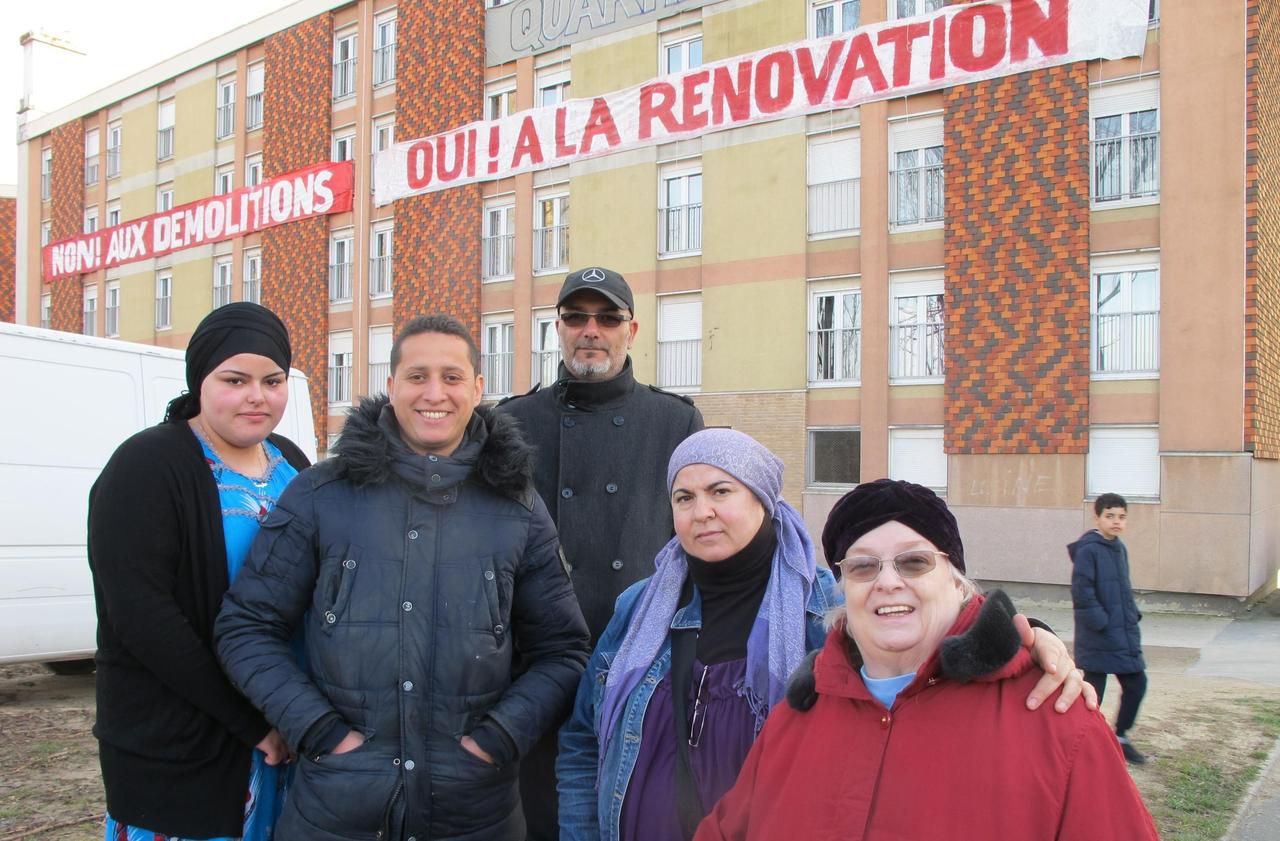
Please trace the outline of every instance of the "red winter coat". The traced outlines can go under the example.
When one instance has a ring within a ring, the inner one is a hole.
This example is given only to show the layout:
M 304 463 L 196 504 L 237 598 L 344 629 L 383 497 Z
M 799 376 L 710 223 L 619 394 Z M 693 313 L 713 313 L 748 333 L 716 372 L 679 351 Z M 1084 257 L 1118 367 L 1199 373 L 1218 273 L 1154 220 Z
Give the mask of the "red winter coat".
M 1055 713 L 1048 704 L 1029 712 L 1024 702 L 1040 675 L 1023 648 L 1003 668 L 967 683 L 946 676 L 958 672 L 951 664 L 982 663 L 983 651 L 958 652 L 950 646 L 945 669 L 935 651 L 888 711 L 869 694 L 852 659 L 858 658 L 841 625 L 829 634 L 806 687 L 804 674 L 797 675 L 786 704 L 776 705 L 733 787 L 701 823 L 694 841 L 803 839 L 813 841 L 1047 840 L 1089 841 L 1158 839 L 1155 825 L 1127 771 L 1118 743 L 1100 714 L 1076 703 L 1067 714 Z M 980 596 L 964 609 L 948 636 L 970 629 L 979 614 Z M 989 635 L 968 633 L 962 645 L 990 645 Z

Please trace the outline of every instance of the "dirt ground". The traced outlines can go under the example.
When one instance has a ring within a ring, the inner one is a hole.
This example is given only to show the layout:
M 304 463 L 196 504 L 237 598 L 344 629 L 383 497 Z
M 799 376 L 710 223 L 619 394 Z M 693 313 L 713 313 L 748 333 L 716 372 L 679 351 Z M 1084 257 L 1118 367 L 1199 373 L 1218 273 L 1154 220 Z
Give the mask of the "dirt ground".
M 94 740 L 90 731 L 94 713 L 93 677 L 57 677 L 40 665 L 0 666 L 0 742 L 7 746 L 0 754 L 0 840 L 95 841 L 102 838 L 103 799 Z M 1228 768 L 1252 761 L 1272 748 L 1272 742 L 1253 721 L 1248 699 L 1280 700 L 1280 688 L 1226 679 L 1190 677 L 1184 671 L 1197 657 L 1195 649 L 1148 649 L 1150 689 L 1131 737 L 1152 759 L 1147 767 L 1134 769 L 1134 778 L 1161 824 L 1162 833 L 1169 834 L 1161 808 L 1167 776 L 1160 771 L 1181 756 L 1204 755 Z M 1113 716 L 1118 688 L 1112 683 L 1103 710 Z

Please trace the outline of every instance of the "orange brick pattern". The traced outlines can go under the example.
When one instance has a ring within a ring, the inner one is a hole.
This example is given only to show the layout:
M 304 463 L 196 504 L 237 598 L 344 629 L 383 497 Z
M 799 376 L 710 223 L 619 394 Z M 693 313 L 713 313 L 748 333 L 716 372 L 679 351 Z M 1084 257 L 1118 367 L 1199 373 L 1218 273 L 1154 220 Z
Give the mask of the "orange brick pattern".
M 412 0 L 398 5 L 397 90 L 397 140 L 407 140 L 426 136 L 482 118 L 484 54 L 484 6 L 475 0 Z M 416 315 L 439 312 L 452 314 L 479 335 L 482 199 L 478 183 L 399 200 L 396 204 L 393 243 L 394 320 L 397 328 Z
M 57 241 L 80 234 L 83 228 L 84 162 L 84 126 L 78 119 L 55 127 L 51 133 L 52 159 L 51 204 L 51 241 Z M 79 333 L 83 326 L 83 283 L 81 275 L 54 282 L 51 287 L 51 328 Z
M 1088 81 L 1085 63 L 950 88 L 945 92 L 946 134 L 945 380 L 946 452 L 967 454 L 1085 453 L 1088 441 L 1089 360 L 1089 196 Z
M 0 198 L 0 321 L 11 323 L 15 322 L 16 292 L 16 198 Z
M 265 46 L 265 68 L 263 157 L 264 175 L 268 178 L 329 159 L 331 99 L 332 17 L 326 12 L 267 38 Z M 327 282 L 328 223 L 324 216 L 270 228 L 263 232 L 262 304 L 280 315 L 290 331 L 294 366 L 307 374 L 317 440 L 323 450 L 327 397 L 328 309 Z
M 1273 61 L 1263 61 L 1262 56 L 1274 56 L 1280 47 L 1280 14 L 1274 4 L 1254 0 L 1247 5 L 1246 51 L 1246 184 L 1245 443 L 1257 458 L 1280 459 L 1280 204 L 1280 160 L 1264 151 L 1278 143 L 1280 126 L 1280 75 Z

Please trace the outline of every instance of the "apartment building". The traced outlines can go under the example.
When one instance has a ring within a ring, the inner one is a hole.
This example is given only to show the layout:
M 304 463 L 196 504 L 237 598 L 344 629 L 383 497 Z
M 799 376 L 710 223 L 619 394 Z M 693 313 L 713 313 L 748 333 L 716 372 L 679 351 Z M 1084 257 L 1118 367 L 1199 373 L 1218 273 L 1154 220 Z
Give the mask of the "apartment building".
M 644 18 L 520 41 L 514 16 L 555 4 L 368 0 L 342 4 L 305 0 L 25 126 L 19 189 L 18 320 L 180 347 L 207 310 L 230 300 L 255 299 L 282 312 L 294 334 L 299 366 L 310 375 L 322 448 L 354 399 L 383 388 L 394 327 L 421 311 L 449 311 L 473 326 L 481 343 L 487 395 L 495 399 L 552 381 L 557 361 L 554 297 L 568 269 L 597 263 L 622 271 L 635 290 L 640 331 L 633 353 L 638 378 L 692 396 L 710 424 L 743 428 L 787 461 L 786 493 L 816 532 L 836 498 L 859 481 L 889 475 L 936 487 L 961 518 L 973 573 L 987 580 L 1063 585 L 1071 576 L 1064 545 L 1089 525 L 1092 497 L 1113 490 L 1131 499 L 1129 545 L 1135 586 L 1164 593 L 1241 598 L 1275 585 L 1280 555 L 1280 358 L 1274 168 L 1261 154 L 1275 118 L 1273 71 L 1258 58 L 1277 48 L 1277 16 L 1255 0 L 1220 3 L 1211 16 L 1191 0 L 1153 0 L 1143 56 L 1078 63 L 655 145 L 375 206 L 371 193 L 371 155 L 391 144 L 527 109 L 607 93 L 715 60 L 936 10 L 942 0 L 731 0 L 673 5 Z M 240 187 L 326 159 L 355 161 L 356 197 L 352 210 L 51 284 L 40 279 L 39 244 Z

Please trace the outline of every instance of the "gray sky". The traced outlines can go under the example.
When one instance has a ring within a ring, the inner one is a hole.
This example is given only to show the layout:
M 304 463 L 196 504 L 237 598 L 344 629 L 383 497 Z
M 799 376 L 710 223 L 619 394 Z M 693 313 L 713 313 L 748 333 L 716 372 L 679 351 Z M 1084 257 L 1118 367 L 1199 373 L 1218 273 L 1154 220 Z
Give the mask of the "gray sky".
M 21 34 L 35 29 L 65 38 L 86 53 L 82 82 L 68 103 L 276 9 L 289 5 L 289 0 L 212 0 L 208 2 L 154 2 L 144 0 L 20 0 L 8 3 L 0 27 L 0 102 L 4 112 L 0 142 L 0 184 L 13 184 L 17 180 L 15 111 L 22 94 L 22 49 L 18 44 Z

